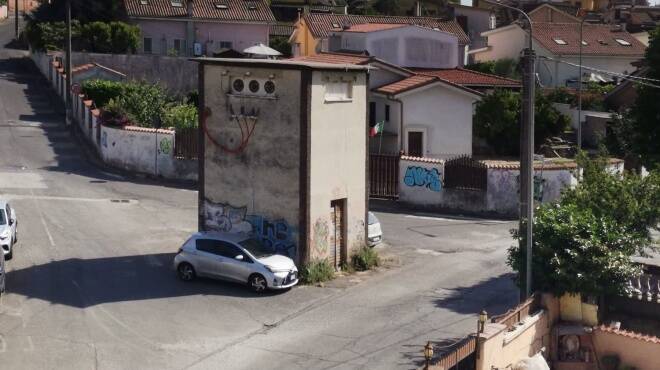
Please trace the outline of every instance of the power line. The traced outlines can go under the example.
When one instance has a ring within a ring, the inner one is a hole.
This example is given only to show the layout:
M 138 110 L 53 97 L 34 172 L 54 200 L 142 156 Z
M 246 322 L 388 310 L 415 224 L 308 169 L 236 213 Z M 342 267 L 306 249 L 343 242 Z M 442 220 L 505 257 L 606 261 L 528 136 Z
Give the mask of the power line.
M 632 81 L 641 85 L 656 88 L 660 88 L 660 85 L 656 85 L 645 81 L 660 82 L 660 80 L 641 77 L 622 74 L 621 73 L 604 70 L 599 69 L 583 65 L 582 68 L 585 69 L 602 73 L 608 75 L 615 76 L 623 80 L 627 80 Z M 569 65 L 576 67 L 580 67 L 580 65 L 573 63 L 552 58 L 550 57 L 542 56 L 539 58 L 550 60 Z

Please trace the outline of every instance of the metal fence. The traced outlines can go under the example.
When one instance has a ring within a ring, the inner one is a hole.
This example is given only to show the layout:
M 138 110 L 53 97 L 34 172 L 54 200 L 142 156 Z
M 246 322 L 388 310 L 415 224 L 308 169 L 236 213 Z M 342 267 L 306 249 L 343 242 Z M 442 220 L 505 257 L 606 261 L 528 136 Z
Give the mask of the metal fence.
M 198 128 L 184 128 L 182 129 L 177 129 L 175 135 L 174 154 L 175 158 L 180 159 L 198 159 Z
M 470 336 L 460 342 L 449 352 L 442 354 L 437 361 L 433 361 L 431 368 L 433 369 L 454 370 L 474 370 L 476 366 L 476 337 Z
M 381 198 L 397 198 L 399 194 L 399 167 L 400 155 L 396 154 L 370 154 L 369 165 L 370 189 L 370 197 Z
M 531 314 L 535 313 L 540 307 L 540 296 L 536 295 L 533 295 L 525 301 L 514 308 L 501 315 L 491 317 L 491 322 L 505 325 L 507 330 L 515 325 L 520 322 Z
M 487 191 L 487 165 L 466 155 L 451 159 L 445 162 L 444 170 L 445 172 L 445 183 L 444 187 L 448 189 L 458 189 Z

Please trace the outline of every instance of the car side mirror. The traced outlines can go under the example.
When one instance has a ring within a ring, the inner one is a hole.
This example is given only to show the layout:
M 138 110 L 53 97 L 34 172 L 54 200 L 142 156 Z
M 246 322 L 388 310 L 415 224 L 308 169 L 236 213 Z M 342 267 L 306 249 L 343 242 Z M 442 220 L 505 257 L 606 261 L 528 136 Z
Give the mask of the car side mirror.
M 9 225 L 12 226 L 13 225 L 15 221 L 12 219 L 9 220 Z
M 235 256 L 236 261 L 237 260 L 242 261 L 244 260 L 244 256 L 242 254 Z

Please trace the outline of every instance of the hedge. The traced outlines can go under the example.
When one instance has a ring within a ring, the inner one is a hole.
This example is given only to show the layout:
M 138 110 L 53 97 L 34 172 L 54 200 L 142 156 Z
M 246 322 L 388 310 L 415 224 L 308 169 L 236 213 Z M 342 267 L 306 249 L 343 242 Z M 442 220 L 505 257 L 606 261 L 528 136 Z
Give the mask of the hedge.
M 137 52 L 141 35 L 138 27 L 122 22 L 93 22 L 82 24 L 74 20 L 72 24 L 72 48 L 77 51 L 85 51 L 103 53 L 118 53 Z M 24 32 L 31 47 L 36 50 L 62 50 L 65 44 L 66 26 L 64 22 L 44 22 L 28 21 Z

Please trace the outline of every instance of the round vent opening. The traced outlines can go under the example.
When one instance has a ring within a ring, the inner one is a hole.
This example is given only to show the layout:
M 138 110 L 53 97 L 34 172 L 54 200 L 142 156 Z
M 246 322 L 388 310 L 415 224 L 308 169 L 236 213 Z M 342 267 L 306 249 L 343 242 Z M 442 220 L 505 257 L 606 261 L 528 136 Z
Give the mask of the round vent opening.
M 273 94 L 275 90 L 275 86 L 274 82 L 270 81 L 266 81 L 264 85 L 264 89 L 267 94 Z
M 244 88 L 244 83 L 242 79 L 235 79 L 233 82 L 233 87 L 234 91 L 238 92 L 242 92 Z
M 253 93 L 255 93 L 259 91 L 259 89 L 260 85 L 258 81 L 254 80 L 251 80 L 249 84 L 249 90 Z

